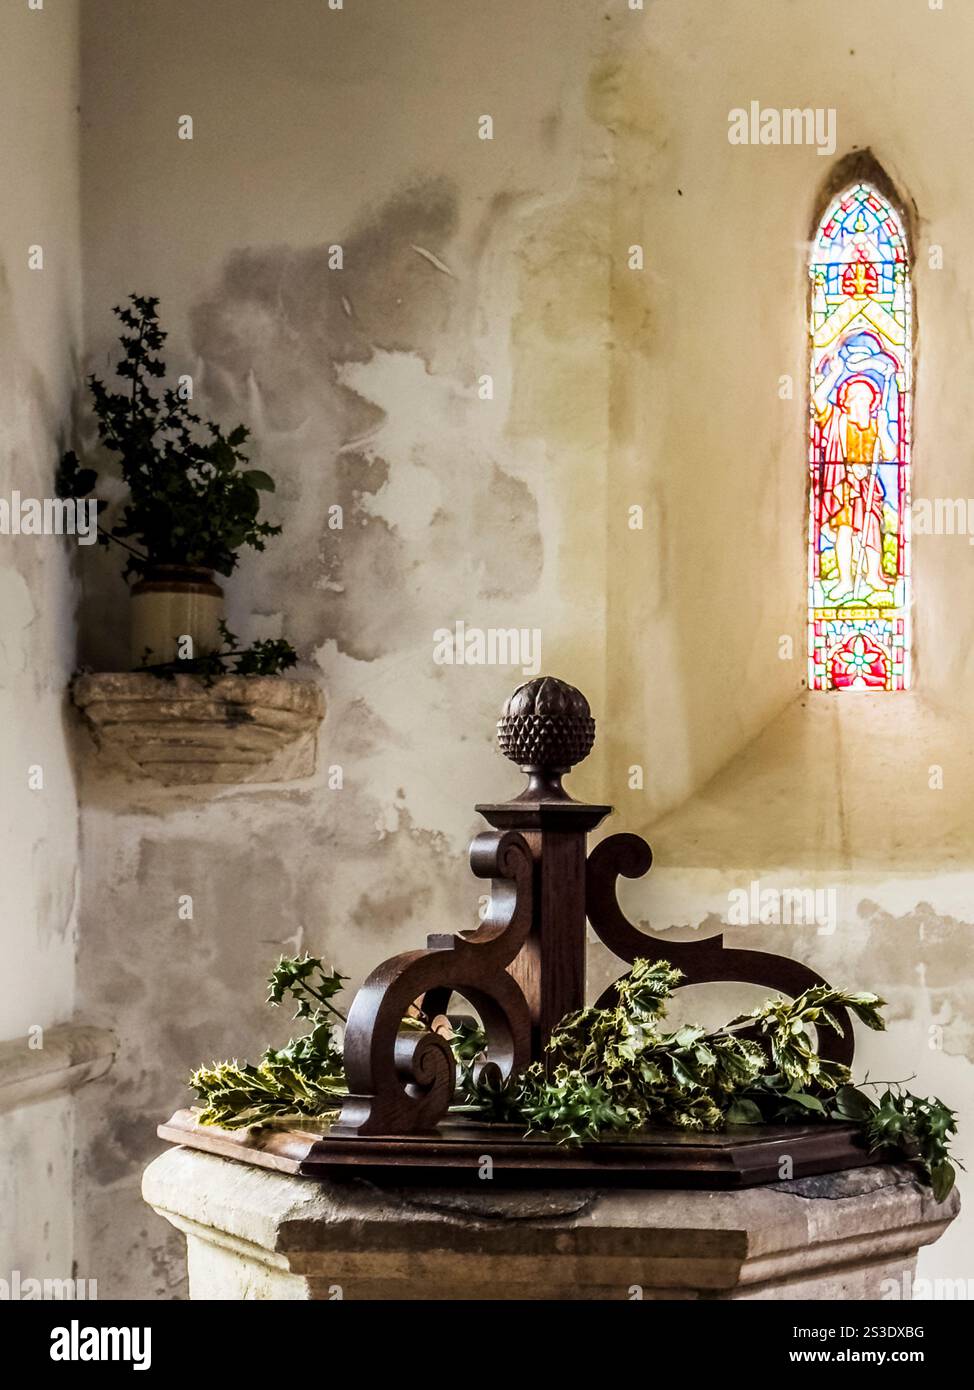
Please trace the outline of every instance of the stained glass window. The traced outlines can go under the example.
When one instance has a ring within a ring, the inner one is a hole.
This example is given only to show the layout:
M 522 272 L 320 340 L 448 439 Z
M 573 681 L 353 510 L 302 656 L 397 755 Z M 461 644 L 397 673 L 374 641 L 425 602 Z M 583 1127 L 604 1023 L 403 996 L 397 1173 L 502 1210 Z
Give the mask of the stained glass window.
M 911 277 L 905 233 L 900 217 L 874 187 L 859 182 L 834 199 L 818 229 L 811 256 L 808 637 L 809 687 L 815 690 L 903 690 L 910 684 L 910 418 L 912 375 Z

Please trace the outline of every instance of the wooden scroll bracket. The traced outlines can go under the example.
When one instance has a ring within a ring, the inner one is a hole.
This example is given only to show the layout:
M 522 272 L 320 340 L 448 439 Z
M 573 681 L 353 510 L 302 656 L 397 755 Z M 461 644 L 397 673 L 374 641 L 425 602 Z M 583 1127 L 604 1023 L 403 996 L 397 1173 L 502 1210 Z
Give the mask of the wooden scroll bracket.
M 654 951 L 684 973 L 680 988 L 688 985 L 723 982 L 759 985 L 794 998 L 813 986 L 825 984 L 824 979 L 799 961 L 779 955 L 725 946 L 722 933 L 697 942 L 655 942 L 626 919 L 618 904 L 616 890 L 618 877 L 637 878 L 647 873 L 653 860 L 650 846 L 639 836 L 621 832 L 601 841 L 588 858 L 586 897 L 588 917 L 594 931 L 616 956 L 630 964 Z M 847 1010 L 833 1006 L 829 1008 L 842 1030 L 842 1034 L 823 1029 L 818 1036 L 818 1050 L 823 1057 L 849 1066 L 855 1053 L 852 1024 Z M 613 1001 L 615 983 L 604 991 L 597 1002 L 602 1007 Z
M 475 876 L 492 879 L 489 911 L 478 929 L 456 935 L 431 935 L 425 949 L 402 953 L 384 962 L 365 980 L 348 1013 L 344 1053 L 349 1095 L 328 1140 L 433 1133 L 455 1096 L 455 1065 L 449 1042 L 431 1029 L 407 1025 L 406 1014 L 418 1002 L 425 1017 L 444 1012 L 454 991 L 478 1011 L 487 1039 L 484 1067 L 503 1079 L 544 1055 L 548 1038 L 564 1014 L 584 1007 L 586 920 L 615 955 L 630 965 L 639 957 L 665 958 L 684 973 L 684 985 L 724 981 L 758 985 L 793 997 L 825 981 L 807 966 L 784 956 L 725 946 L 722 934 L 697 942 L 661 942 L 637 929 L 624 916 L 615 897 L 618 877 L 643 877 L 653 861 L 649 845 L 635 834 L 613 834 L 587 855 L 587 836 L 613 808 L 576 802 L 562 787 L 562 776 L 590 753 L 596 728 L 584 695 L 553 677 L 539 677 L 519 687 L 507 702 L 498 725 L 499 748 L 529 776 L 526 789 L 510 802 L 476 807 L 496 829 L 476 836 L 469 855 Z M 849 1065 L 854 1045 L 848 1012 L 833 1009 L 844 1034 L 824 1033 L 818 1042 L 823 1056 Z M 615 984 L 598 1001 L 608 1002 Z
M 347 1018 L 344 1057 L 349 1096 L 330 1135 L 383 1135 L 431 1130 L 446 1112 L 455 1092 L 455 1063 L 449 1043 L 437 1033 L 419 1028 L 403 1029 L 403 1019 L 413 1002 L 437 994 L 445 1007 L 450 993 L 461 993 L 478 1012 L 487 1038 L 487 1059 L 478 1071 L 490 1066 L 501 1081 L 530 1061 L 530 1019 L 527 1001 L 507 968 L 523 948 L 532 926 L 533 864 L 530 849 L 521 834 L 510 831 L 480 833 L 471 844 L 470 861 L 475 876 L 492 879 L 489 907 L 480 928 L 457 935 L 430 935 L 427 948 L 395 955 L 372 972 L 356 995 Z

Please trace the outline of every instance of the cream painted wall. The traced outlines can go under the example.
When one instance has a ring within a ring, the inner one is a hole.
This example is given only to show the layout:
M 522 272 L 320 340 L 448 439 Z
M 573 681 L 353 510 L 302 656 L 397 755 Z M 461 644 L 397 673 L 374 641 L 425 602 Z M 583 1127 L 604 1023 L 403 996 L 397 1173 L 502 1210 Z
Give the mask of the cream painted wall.
M 358 982 L 375 961 L 445 926 L 474 923 L 479 889 L 465 862 L 476 801 L 513 793 L 519 780 L 491 748 L 493 722 L 521 670 L 438 666 L 432 661 L 434 630 L 455 624 L 541 628 L 544 666 L 576 681 L 603 710 L 608 275 L 603 196 L 608 135 L 586 112 L 588 68 L 605 22 L 586 6 L 492 4 L 487 25 L 478 5 L 352 4 L 335 13 L 317 1 L 143 5 L 93 0 L 85 6 L 83 184 L 88 360 L 102 369 L 110 359 L 110 306 L 131 290 L 161 295 L 173 371 L 193 373 L 202 409 L 252 425 L 261 462 L 280 483 L 271 509 L 286 533 L 228 583 L 231 627 L 248 635 L 288 633 L 329 700 L 318 775 L 310 784 L 186 793 L 104 782 L 91 762 L 84 781 L 85 922 L 79 986 L 85 1006 L 122 1036 L 110 1101 L 81 1095 L 86 1230 L 79 1257 L 97 1266 L 104 1290 L 168 1297 L 182 1286 L 182 1241 L 140 1202 L 139 1170 L 159 1147 L 153 1125 L 188 1096 L 182 1082 L 194 1063 L 228 1052 L 252 1052 L 288 1027 L 263 1008 L 263 977 L 286 942 L 324 953 Z M 126 594 L 109 561 L 96 556 L 85 575 L 85 654 L 109 669 L 123 654 Z M 194 921 L 177 920 L 177 895 L 194 896 Z M 328 506 L 345 507 L 344 531 L 328 531 Z M 328 270 L 327 246 L 342 243 L 345 268 Z M 481 114 L 494 117 L 494 141 L 476 138 Z M 193 116 L 193 142 L 177 140 L 177 119 Z M 327 789 L 330 764 L 344 768 L 344 790 Z M 482 376 L 494 378 L 494 399 L 479 398 Z
M 974 48 L 974 13 L 966 5 L 934 10 L 923 0 L 825 0 L 813 6 L 740 0 L 705 7 L 658 0 L 649 23 L 605 65 L 601 107 L 614 132 L 614 244 L 644 239 L 656 250 L 636 295 L 625 273 L 613 279 L 613 322 L 623 324 L 613 379 L 609 497 L 608 702 L 614 718 L 607 779 L 625 819 L 644 829 L 654 848 L 656 869 L 625 895 L 633 918 L 690 937 L 726 925 L 734 893 L 812 888 L 833 904 L 831 921 L 729 928 L 728 943 L 795 953 L 835 981 L 871 986 L 889 1000 L 890 1034 L 860 1040 L 859 1069 L 950 1098 L 961 1114 L 960 1156 L 969 1166 L 972 1081 L 970 934 L 974 915 L 974 794 L 970 771 L 971 662 L 970 545 L 967 535 L 914 537 L 916 691 L 905 697 L 834 700 L 804 693 L 805 281 L 810 222 L 834 161 L 811 148 L 733 147 L 727 143 L 727 113 L 750 105 L 835 109 L 838 157 L 869 147 L 916 213 L 915 301 L 918 319 L 914 496 L 974 498 L 965 393 L 953 388 L 970 364 L 974 249 L 970 179 L 974 115 L 968 75 Z M 971 1272 L 965 1219 L 919 1262 L 922 1276 L 969 1279 Z M 625 507 L 644 503 L 653 521 L 647 534 L 626 532 Z M 791 401 L 778 399 L 779 379 L 787 373 L 797 385 Z M 644 768 L 644 790 L 626 789 L 632 765 Z M 780 660 L 780 638 L 793 639 L 794 660 Z M 933 246 L 942 247 L 943 269 L 931 269 Z
M 576 794 L 615 799 L 628 828 L 650 828 L 661 876 L 635 892 L 634 915 L 711 928 L 741 875 L 809 873 L 848 892 L 839 929 L 825 944 L 788 934 L 781 944 L 894 998 L 897 1061 L 917 1048 L 930 1005 L 911 937 L 919 912 L 928 935 L 927 980 L 965 976 L 967 919 L 961 913 L 971 861 L 965 796 L 925 805 L 887 749 L 907 746 L 916 772 L 938 761 L 963 783 L 969 648 L 963 538 L 917 543 L 919 700 L 803 718 L 803 275 L 808 216 L 831 162 L 806 149 L 731 149 L 726 112 L 746 103 L 836 106 L 840 153 L 868 143 L 920 212 L 918 475 L 929 494 L 969 492 L 957 380 L 945 357 L 968 351 L 970 122 L 966 108 L 974 13 L 899 0 L 818 0 L 815 6 L 769 0 L 649 0 L 646 10 L 558 1 L 350 0 L 336 13 L 321 0 L 87 1 L 82 36 L 85 362 L 104 372 L 112 359 L 109 307 L 130 290 L 159 294 L 171 335 L 170 367 L 194 375 L 202 409 L 252 425 L 261 461 L 276 477 L 285 537 L 242 566 L 230 585 L 231 625 L 250 636 L 287 632 L 330 699 L 318 776 L 308 784 L 186 793 L 110 780 L 86 751 L 83 795 L 84 905 L 78 993 L 86 1015 L 119 1031 L 123 1050 L 108 1088 L 80 1094 L 80 1266 L 97 1274 L 103 1295 L 176 1296 L 182 1288 L 181 1245 L 142 1206 L 137 1187 L 158 1117 L 187 1098 L 179 1081 L 195 1062 L 283 1036 L 260 1005 L 265 966 L 287 942 L 332 956 L 357 982 L 370 963 L 436 929 L 470 922 L 477 889 L 463 866 L 474 801 L 507 794 L 515 784 L 489 746 L 491 722 L 516 673 L 435 667 L 432 631 L 453 622 L 542 628 L 545 666 L 588 692 L 603 727 L 598 753 L 572 784 Z M 124 652 L 125 591 L 105 556 L 83 556 L 83 653 L 110 669 Z M 944 1001 L 945 1045 L 920 1072 L 959 1100 L 968 1075 L 970 999 L 960 990 Z M 953 877 L 924 917 L 923 853 L 907 878 L 894 872 L 905 823 L 939 844 L 949 815 Z M 934 1271 L 965 1274 L 956 1241 Z M 945 270 L 925 269 L 928 241 L 945 245 Z M 345 506 L 345 531 L 328 532 L 327 507 Z M 645 768 L 645 791 L 625 791 L 631 764 Z M 345 269 L 328 271 L 326 247 L 344 245 Z M 634 241 L 645 246 L 645 271 L 625 268 Z M 194 921 L 177 920 L 176 898 L 194 895 Z M 326 767 L 342 764 L 345 789 L 328 791 Z M 625 524 L 631 504 L 647 511 L 642 533 Z M 795 638 L 795 661 L 777 659 L 781 634 Z M 795 400 L 777 399 L 781 374 L 794 375 Z M 483 113 L 494 116 L 494 141 L 475 138 Z M 177 140 L 177 120 L 192 114 L 194 140 Z M 883 65 L 871 58 L 868 34 L 882 33 Z M 494 377 L 494 401 L 477 398 L 483 374 Z
M 80 352 L 80 233 L 78 103 L 78 5 L 70 0 L 41 12 L 7 4 L 0 19 L 0 470 L 0 496 L 18 490 L 25 499 L 51 497 L 53 466 L 68 426 Z M 74 769 L 67 729 L 66 684 L 76 661 L 74 543 L 61 538 L 0 534 L 0 831 L 6 853 L 2 921 L 3 989 L 0 998 L 0 1040 L 28 1042 L 28 1030 L 68 1021 L 73 1013 L 79 882 L 78 819 Z M 73 1112 L 70 1097 L 60 1096 L 0 1115 L 0 1279 L 19 1269 L 23 1278 L 69 1277 L 74 1253 L 72 1219 Z M 28 270 L 29 247 L 43 248 L 43 269 Z M 31 767 L 39 768 L 44 786 L 32 790 L 27 779 Z
M 650 265 L 633 292 L 631 274 L 615 276 L 613 322 L 620 326 L 613 378 L 609 564 L 609 699 L 615 730 L 610 777 L 616 786 L 632 762 L 646 766 L 646 821 L 680 804 L 803 690 L 804 661 L 802 528 L 805 504 L 805 349 L 803 331 L 808 230 L 819 192 L 834 162 L 810 147 L 730 146 L 727 112 L 751 104 L 835 109 L 838 155 L 869 147 L 919 214 L 915 286 L 918 320 L 916 495 L 964 497 L 974 494 L 963 420 L 965 395 L 948 387 L 971 348 L 972 192 L 967 174 L 974 149 L 967 71 L 974 42 L 974 10 L 957 4 L 933 11 L 924 0 L 824 0 L 814 5 L 746 0 L 707 5 L 658 0 L 604 69 L 599 108 L 614 130 L 613 246 L 645 240 Z M 916 537 L 916 677 L 926 700 L 967 712 L 971 704 L 971 608 L 966 599 L 972 553 L 965 537 Z M 625 509 L 632 501 L 644 504 L 651 522 L 644 533 L 627 532 Z M 928 269 L 931 244 L 943 246 L 944 269 Z M 778 399 L 783 374 L 796 383 L 792 401 Z M 780 637 L 793 638 L 794 660 L 779 659 Z

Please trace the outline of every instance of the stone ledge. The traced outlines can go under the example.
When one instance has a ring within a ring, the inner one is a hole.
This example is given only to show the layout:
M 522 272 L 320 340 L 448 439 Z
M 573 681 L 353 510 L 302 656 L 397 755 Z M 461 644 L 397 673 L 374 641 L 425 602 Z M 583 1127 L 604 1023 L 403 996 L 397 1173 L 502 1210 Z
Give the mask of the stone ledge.
M 43 1047 L 31 1048 L 27 1036 L 0 1043 L 0 1112 L 4 1112 L 53 1095 L 69 1091 L 104 1074 L 112 1064 L 118 1047 L 117 1040 L 109 1030 L 82 1025 L 65 1024 L 43 1029 Z
M 156 1159 L 144 1173 L 143 1196 L 154 1209 L 187 1235 L 192 1298 L 330 1298 L 337 1286 L 345 1298 L 487 1298 L 626 1299 L 635 1284 L 646 1299 L 880 1298 L 882 1282 L 913 1271 L 918 1249 L 940 1237 L 960 1207 L 956 1193 L 939 1205 L 906 1167 L 880 1165 L 818 1179 L 815 1197 L 783 1183 L 733 1192 L 613 1189 L 496 1191 L 391 1189 L 354 1180 L 338 1183 L 268 1172 L 200 1152 L 175 1148 Z
M 72 698 L 85 717 L 99 747 L 116 766 L 170 786 L 286 780 L 312 775 L 315 767 L 315 734 L 325 712 L 324 697 L 316 682 L 275 676 L 223 676 L 207 686 L 200 677 L 181 675 L 168 682 L 145 672 L 88 674 L 77 677 L 72 685 Z

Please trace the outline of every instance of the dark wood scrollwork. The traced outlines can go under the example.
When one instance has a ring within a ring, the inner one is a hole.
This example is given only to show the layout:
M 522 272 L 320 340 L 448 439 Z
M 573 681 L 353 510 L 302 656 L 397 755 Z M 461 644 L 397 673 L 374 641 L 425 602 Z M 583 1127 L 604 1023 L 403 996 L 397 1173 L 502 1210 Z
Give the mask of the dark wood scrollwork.
M 540 677 L 522 684 L 507 703 L 497 727 L 500 749 L 529 777 L 525 790 L 508 802 L 477 807 L 496 830 L 477 836 L 470 850 L 474 874 L 493 880 L 490 907 L 482 926 L 472 932 L 428 938 L 426 949 L 402 953 L 383 963 L 370 975 L 352 1003 L 345 1033 L 345 1066 L 350 1092 L 331 1138 L 410 1134 L 432 1130 L 448 1109 L 455 1092 L 455 1065 L 449 1042 L 431 1029 L 404 1026 L 404 1016 L 418 1000 L 427 1019 L 446 1010 L 451 993 L 460 994 L 478 1011 L 488 1039 L 484 1067 L 497 1068 L 497 1080 L 544 1056 L 548 1039 L 562 1017 L 585 1004 L 585 917 L 613 953 L 630 964 L 640 957 L 664 957 L 683 972 L 688 984 L 728 981 L 755 984 L 792 996 L 825 981 L 808 967 L 787 957 L 725 946 L 722 935 L 695 942 L 660 941 L 637 930 L 622 914 L 615 895 L 618 876 L 640 878 L 652 864 L 650 847 L 638 836 L 620 833 L 601 842 L 586 861 L 587 836 L 612 808 L 576 802 L 564 789 L 561 778 L 590 752 L 596 732 L 589 705 L 579 690 L 553 677 Z M 818 1041 L 823 1056 L 848 1064 L 853 1058 L 853 1035 L 847 1012 L 835 1009 L 844 1037 L 826 1032 Z
M 588 855 L 586 895 L 588 919 L 594 931 L 616 956 L 629 963 L 653 955 L 664 958 L 685 974 L 684 984 L 731 982 L 758 985 L 794 997 L 814 986 L 825 984 L 825 980 L 805 965 L 791 958 L 753 950 L 726 947 L 722 933 L 697 942 L 666 941 L 665 945 L 634 927 L 625 917 L 617 901 L 618 876 L 635 879 L 644 876 L 652 865 L 652 853 L 648 844 L 635 834 L 621 833 L 606 838 Z M 849 1066 L 855 1049 L 851 1021 L 846 1010 L 834 1007 L 831 1011 L 843 1029 L 842 1035 L 823 1029 L 817 1040 L 821 1056 Z M 599 999 L 600 1006 L 610 1002 L 616 987 L 612 984 Z
M 410 1005 L 428 995 L 444 1003 L 453 990 L 461 994 L 478 1012 L 487 1037 L 486 1066 L 496 1069 L 500 1079 L 525 1066 L 530 1060 L 531 1021 L 529 1007 L 521 990 L 506 968 L 519 953 L 531 929 L 533 860 L 522 834 L 508 831 L 480 833 L 470 847 L 471 870 L 480 878 L 491 878 L 491 898 L 485 918 L 477 929 L 457 935 L 430 935 L 427 949 L 402 953 L 384 962 L 367 979 L 353 1001 L 347 1020 L 344 1055 L 349 1094 L 332 1135 L 369 1135 L 415 1133 L 433 1129 L 449 1107 L 455 1091 L 455 1065 L 449 1043 L 435 1032 L 403 1026 Z

